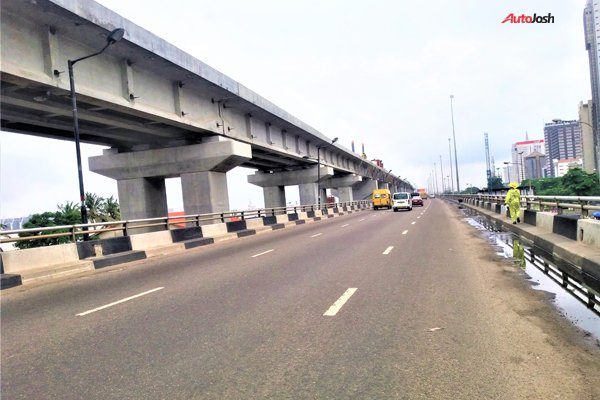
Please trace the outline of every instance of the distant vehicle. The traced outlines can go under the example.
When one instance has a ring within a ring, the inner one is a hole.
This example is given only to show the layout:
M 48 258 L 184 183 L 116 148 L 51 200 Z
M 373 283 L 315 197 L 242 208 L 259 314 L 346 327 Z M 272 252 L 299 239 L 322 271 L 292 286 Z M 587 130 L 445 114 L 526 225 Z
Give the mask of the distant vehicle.
M 419 192 L 414 192 L 410 194 L 411 196 L 411 201 L 413 206 L 417 206 L 418 205 L 422 207 L 423 207 L 424 203 L 424 202 Z
M 427 199 L 428 198 L 428 194 L 426 190 L 427 189 L 422 188 L 421 189 L 417 189 L 416 192 L 418 192 L 423 200 Z
M 372 195 L 373 207 L 376 210 L 383 207 L 390 208 L 392 207 L 391 192 L 387 189 L 378 189 L 373 191 Z
M 429 198 L 434 199 L 435 199 L 435 195 L 433 194 L 429 196 Z
M 409 211 L 413 210 L 412 209 L 412 202 L 411 198 L 410 193 L 406 192 L 398 192 L 393 194 L 393 205 L 392 207 L 394 212 L 396 212 L 400 209 L 406 209 Z

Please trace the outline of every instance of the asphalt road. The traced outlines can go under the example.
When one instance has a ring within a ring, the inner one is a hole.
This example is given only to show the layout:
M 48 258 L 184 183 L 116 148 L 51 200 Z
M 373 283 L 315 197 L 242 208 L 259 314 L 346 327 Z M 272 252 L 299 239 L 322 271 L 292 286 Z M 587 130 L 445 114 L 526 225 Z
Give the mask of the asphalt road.
M 142 261 L 40 286 L 4 290 L 1 302 L 1 399 L 520 399 L 600 399 L 600 351 L 555 310 L 544 293 L 530 289 L 519 268 L 499 258 L 485 240 L 463 221 L 455 208 L 435 199 L 410 212 L 367 211 L 196 249 L 180 254 Z

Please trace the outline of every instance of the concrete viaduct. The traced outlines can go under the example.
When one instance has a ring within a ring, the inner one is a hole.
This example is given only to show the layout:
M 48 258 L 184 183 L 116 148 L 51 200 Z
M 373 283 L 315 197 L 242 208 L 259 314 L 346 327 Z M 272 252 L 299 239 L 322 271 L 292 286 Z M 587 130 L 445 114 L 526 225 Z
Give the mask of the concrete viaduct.
M 167 215 L 165 178 L 181 177 L 184 209 L 187 214 L 221 212 L 229 209 L 226 173 L 238 165 L 258 170 L 247 181 L 263 188 L 266 207 L 286 206 L 284 186 L 299 185 L 301 204 L 315 204 L 318 198 L 317 171 L 317 152 L 320 147 L 320 189 L 336 188 L 341 201 L 364 199 L 376 188 L 387 187 L 393 190 L 412 190 L 410 184 L 345 148 L 235 81 L 92 0 L 2 0 L 1 7 L 2 64 L 1 127 L 7 131 L 73 141 L 72 112 L 66 61 L 97 52 L 106 42 L 107 33 L 116 28 L 125 28 L 125 37 L 101 55 L 82 62 L 75 67 L 81 142 L 109 146 L 103 155 L 89 158 L 89 170 L 117 180 L 122 216 L 126 219 L 157 217 Z

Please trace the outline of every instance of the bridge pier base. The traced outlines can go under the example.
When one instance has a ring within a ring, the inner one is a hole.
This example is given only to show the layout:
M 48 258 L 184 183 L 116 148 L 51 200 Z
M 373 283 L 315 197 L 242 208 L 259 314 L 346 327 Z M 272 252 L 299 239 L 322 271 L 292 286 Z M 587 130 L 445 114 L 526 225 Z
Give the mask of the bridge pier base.
M 342 202 L 352 202 L 353 200 L 353 192 L 352 187 L 339 187 L 338 189 L 339 201 Z
M 229 205 L 226 172 L 239 165 L 252 157 L 250 145 L 232 140 L 210 137 L 206 143 L 166 148 L 162 148 L 120 153 L 118 149 L 106 149 L 103 155 L 89 158 L 89 170 L 117 180 L 122 219 L 141 219 L 157 217 L 166 217 L 168 213 L 164 178 L 181 176 L 184 210 L 185 214 L 215 213 L 229 210 Z
M 166 216 L 168 212 L 166 191 L 164 178 L 135 178 L 133 179 L 123 179 L 117 181 L 120 211 L 123 219 L 138 219 L 160 217 Z
M 181 181 L 184 209 L 185 215 L 216 213 L 229 211 L 229 203 L 226 173 L 222 172 L 207 171 L 200 172 L 181 174 Z
M 270 187 L 264 187 L 263 190 L 265 208 L 272 208 L 285 207 L 286 205 L 285 186 L 274 186 Z

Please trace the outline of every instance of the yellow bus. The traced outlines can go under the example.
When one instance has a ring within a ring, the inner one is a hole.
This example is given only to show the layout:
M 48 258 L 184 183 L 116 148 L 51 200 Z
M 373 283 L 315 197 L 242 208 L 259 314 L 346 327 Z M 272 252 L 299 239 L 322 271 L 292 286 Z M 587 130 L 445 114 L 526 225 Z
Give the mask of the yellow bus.
M 386 189 L 378 189 L 373 191 L 372 196 L 373 207 L 376 211 L 379 208 L 385 207 L 389 209 L 392 207 L 392 203 L 391 194 L 390 190 Z

